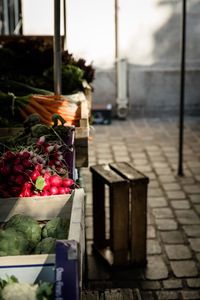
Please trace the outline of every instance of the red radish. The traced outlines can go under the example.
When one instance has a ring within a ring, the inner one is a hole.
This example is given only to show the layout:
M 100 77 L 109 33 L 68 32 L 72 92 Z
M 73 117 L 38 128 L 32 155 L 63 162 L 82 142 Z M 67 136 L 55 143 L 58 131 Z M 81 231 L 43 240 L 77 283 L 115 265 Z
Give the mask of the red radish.
M 24 169 L 22 165 L 17 164 L 15 165 L 14 165 L 12 169 L 14 171 L 12 172 L 16 174 L 24 172 Z
M 32 167 L 33 164 L 32 163 L 30 160 L 23 160 L 22 163 L 24 167 L 24 168 L 28 169 L 28 168 Z
M 71 189 L 69 187 L 65 187 L 65 193 L 67 194 L 71 193 Z
M 14 165 L 20 165 L 21 163 L 21 159 L 18 157 L 16 157 L 14 161 L 13 160 Z
M 55 186 L 51 186 L 49 190 L 51 196 L 52 195 L 58 195 L 58 188 Z
M 42 136 L 37 140 L 36 145 L 37 146 L 39 147 L 43 145 L 45 141 L 45 136 Z
M 51 186 L 48 179 L 45 179 L 45 184 L 43 188 L 43 191 L 48 191 L 49 190 Z
M 44 174 L 44 178 L 47 179 L 49 179 L 51 176 L 51 174 L 47 169 Z
M 15 183 L 18 185 L 22 185 L 25 181 L 26 180 L 23 175 L 20 174 L 16 176 L 15 179 Z
M 39 172 L 40 174 L 42 170 L 42 166 L 39 164 L 38 163 L 35 167 L 35 170 Z
M 32 183 L 30 182 L 25 182 L 23 186 L 24 190 L 26 188 L 27 189 L 31 189 L 32 187 Z
M 72 179 L 68 178 L 64 178 L 62 181 L 62 186 L 67 187 L 71 187 L 74 183 L 74 181 Z
M 21 156 L 21 158 L 25 160 L 25 159 L 29 159 L 30 157 L 30 153 L 29 152 L 25 150 L 25 151 L 20 152 Z
M 31 197 L 32 195 L 32 194 L 31 190 L 25 189 L 24 191 L 23 189 L 19 196 L 22 197 Z
M 10 173 L 11 169 L 9 165 L 5 165 L 1 167 L 0 172 L 3 176 L 8 176 Z
M 31 174 L 30 177 L 33 182 L 35 182 L 38 177 L 39 175 L 40 177 L 40 172 L 38 170 L 34 170 Z
M 7 150 L 4 154 L 3 158 L 6 159 L 10 159 L 8 160 L 15 158 L 15 156 L 16 156 L 14 152 L 8 151 Z
M 41 196 L 49 196 L 51 194 L 47 191 L 42 190 L 44 191 L 41 192 Z
M 61 186 L 62 182 L 62 178 L 58 175 L 53 175 L 49 178 L 49 182 L 51 186 L 53 186 L 57 187 Z
M 58 187 L 58 193 L 61 194 L 66 194 L 66 192 L 65 187 Z

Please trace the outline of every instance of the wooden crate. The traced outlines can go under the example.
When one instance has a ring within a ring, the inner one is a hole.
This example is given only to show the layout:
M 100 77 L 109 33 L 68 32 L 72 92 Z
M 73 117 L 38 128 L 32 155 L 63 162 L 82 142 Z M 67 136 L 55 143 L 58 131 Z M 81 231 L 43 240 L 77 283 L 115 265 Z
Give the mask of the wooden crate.
M 134 264 L 146 264 L 146 230 L 147 208 L 147 188 L 149 180 L 146 176 L 137 170 L 131 165 L 125 162 L 119 163 L 103 164 L 89 167 L 92 174 L 93 212 L 93 223 L 94 241 L 93 245 L 94 249 L 110 266 L 115 267 L 130 266 Z M 105 185 L 107 185 L 109 189 L 109 233 L 106 227 L 106 204 Z
M 74 240 L 78 242 L 80 250 L 79 254 L 80 270 L 82 275 L 82 271 L 83 259 L 85 250 L 84 213 L 84 200 L 85 196 L 83 188 L 79 189 L 75 189 L 74 193 L 70 196 L 66 195 L 45 197 L 36 197 L 31 200 L 30 198 L 8 199 L 0 199 L 1 222 L 8 220 L 8 211 L 11 209 L 9 213 L 9 217 L 16 213 L 24 213 L 33 217 L 39 220 L 44 220 L 59 216 L 70 218 L 70 222 L 68 240 Z M 41 280 L 44 281 L 54 282 L 55 254 L 42 254 L 38 255 L 32 255 L 10 256 L 0 257 L 0 278 L 4 278 L 8 275 L 14 275 L 22 282 L 34 283 Z M 2 216 L 5 210 L 5 217 Z M 83 280 L 81 276 L 79 280 Z M 6 200 L 7 202 L 7 209 L 6 206 Z

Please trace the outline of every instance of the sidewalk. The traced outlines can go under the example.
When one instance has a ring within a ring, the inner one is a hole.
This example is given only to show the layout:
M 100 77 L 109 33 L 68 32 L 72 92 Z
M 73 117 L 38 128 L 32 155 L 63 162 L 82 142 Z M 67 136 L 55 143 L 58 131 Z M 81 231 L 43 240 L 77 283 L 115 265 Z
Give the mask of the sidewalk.
M 93 133 L 93 138 L 89 146 L 89 164 L 91 165 L 114 162 L 127 161 L 132 162 L 137 169 L 149 177 L 150 181 L 148 188 L 148 216 L 147 239 L 147 255 L 148 263 L 146 269 L 136 268 L 129 270 L 122 270 L 113 272 L 92 253 L 92 201 L 91 174 L 88 167 L 81 169 L 81 176 L 86 193 L 86 226 L 87 248 L 87 279 L 88 289 L 101 290 L 111 288 L 139 288 L 144 299 L 190 299 L 200 299 L 200 117 L 198 118 L 185 118 L 184 145 L 184 177 L 177 176 L 178 156 L 178 119 L 137 119 L 122 121 L 113 120 L 111 125 L 94 126 Z

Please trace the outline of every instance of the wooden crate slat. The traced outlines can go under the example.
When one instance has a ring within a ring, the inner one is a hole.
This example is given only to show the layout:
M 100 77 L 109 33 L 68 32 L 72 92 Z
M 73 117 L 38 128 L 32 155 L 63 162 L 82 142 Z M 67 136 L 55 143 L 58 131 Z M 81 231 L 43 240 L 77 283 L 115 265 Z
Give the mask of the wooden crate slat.
M 148 182 L 148 177 L 144 176 L 144 174 L 143 174 L 137 170 L 130 164 L 126 162 L 121 162 L 117 163 L 113 163 L 109 164 L 111 168 L 112 169 L 122 176 L 122 177 L 126 178 L 131 181 L 143 180 Z
M 109 165 L 105 164 L 100 165 L 92 166 L 91 165 L 90 170 L 93 173 L 95 173 L 100 176 L 105 183 L 109 185 L 122 182 L 122 177 L 112 170 Z

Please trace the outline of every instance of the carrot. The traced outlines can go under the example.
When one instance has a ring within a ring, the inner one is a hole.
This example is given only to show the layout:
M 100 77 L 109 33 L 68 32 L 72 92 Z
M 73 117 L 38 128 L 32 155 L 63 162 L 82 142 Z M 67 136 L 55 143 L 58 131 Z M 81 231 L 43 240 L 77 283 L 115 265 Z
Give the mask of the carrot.
M 51 115 L 48 111 L 47 109 L 46 109 L 41 105 L 35 101 L 31 101 L 29 105 L 31 105 L 36 111 L 37 112 L 41 115 L 43 116 L 51 119 Z

